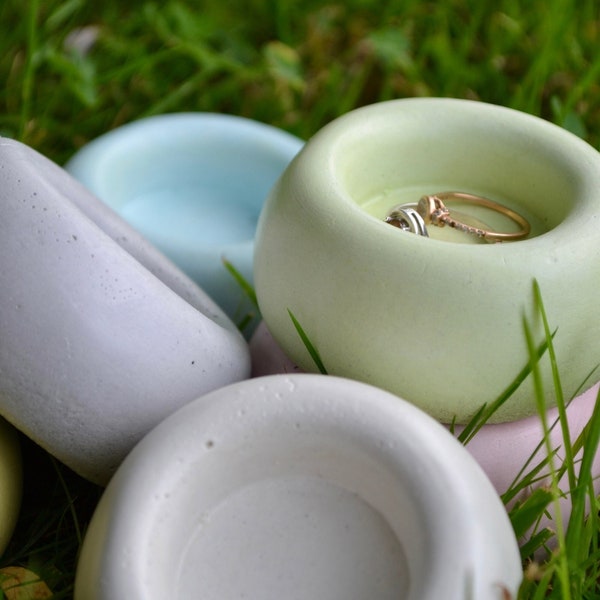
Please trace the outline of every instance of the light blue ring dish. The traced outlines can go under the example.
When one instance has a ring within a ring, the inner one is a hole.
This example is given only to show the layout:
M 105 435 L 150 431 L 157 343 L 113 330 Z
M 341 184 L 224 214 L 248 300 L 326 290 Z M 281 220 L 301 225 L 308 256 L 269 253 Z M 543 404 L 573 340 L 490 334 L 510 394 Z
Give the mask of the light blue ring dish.
M 174 113 L 140 119 L 108 132 L 81 148 L 65 166 L 69 172 L 141 233 L 209 294 L 234 321 L 238 322 L 253 310 L 242 289 L 223 265 L 224 258 L 248 281 L 253 283 L 252 271 L 255 229 L 263 203 L 276 180 L 303 144 L 302 140 L 275 127 L 242 117 L 212 113 Z

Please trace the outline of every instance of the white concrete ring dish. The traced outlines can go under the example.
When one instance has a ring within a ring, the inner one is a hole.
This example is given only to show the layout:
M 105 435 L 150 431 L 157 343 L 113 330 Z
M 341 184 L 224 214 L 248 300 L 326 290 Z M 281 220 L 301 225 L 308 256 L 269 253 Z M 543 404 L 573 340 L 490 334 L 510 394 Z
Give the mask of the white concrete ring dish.
M 22 492 L 22 463 L 20 447 L 17 431 L 5 420 L 0 417 L 0 557 L 4 551 L 10 540 L 16 524 L 20 509 Z
M 517 480 L 541 462 L 546 455 L 546 448 L 541 444 L 544 435 L 541 420 L 538 414 L 515 421 L 484 425 L 466 447 L 469 452 L 482 468 L 499 494 L 505 493 Z M 303 372 L 285 354 L 277 344 L 263 321 L 259 325 L 249 342 L 252 364 L 252 377 L 258 377 L 277 374 L 285 374 Z M 575 441 L 592 416 L 600 384 L 596 384 L 570 401 L 566 411 L 571 442 Z M 565 445 L 560 426 L 555 425 L 558 418 L 558 410 L 554 407 L 548 410 L 546 416 L 548 424 L 552 427 L 550 439 L 552 447 L 557 449 L 557 465 L 563 459 Z M 600 453 L 598 453 L 592 467 L 595 489 L 600 495 Z M 566 496 L 562 502 L 563 508 L 563 517 L 566 522 L 570 513 L 570 497 Z M 543 470 L 536 479 L 536 487 L 549 484 L 549 479 L 544 477 Z M 560 482 L 562 490 L 566 492 L 568 488 L 567 476 Z M 459 435 L 463 427 L 455 426 L 455 436 Z M 554 527 L 547 519 L 540 525 Z M 528 488 L 525 493 L 530 493 L 533 488 Z
M 354 110 L 326 126 L 308 142 L 286 170 L 265 204 L 257 231 L 255 257 L 255 285 L 261 312 L 272 334 L 289 357 L 305 371 L 315 367 L 287 312 L 291 310 L 320 354 L 329 373 L 373 383 L 414 403 L 442 422 L 466 422 L 484 402 L 493 401 L 529 362 L 521 317 L 534 318 L 533 280 L 537 278 L 552 328 L 558 328 L 554 341 L 566 396 L 571 396 L 600 360 L 600 303 L 596 302 L 600 270 L 600 154 L 579 138 L 541 119 L 506 108 L 470 101 L 446 99 L 411 99 L 386 102 Z M 455 237 L 441 239 L 449 228 L 429 227 L 430 238 L 399 230 L 382 221 L 388 209 L 399 202 L 417 201 L 421 195 L 446 190 L 462 191 L 488 197 L 524 215 L 532 225 L 532 233 L 526 240 L 496 244 L 478 243 L 474 236 L 451 230 Z M 532 386 L 526 383 L 494 416 L 497 421 L 517 420 L 535 413 Z M 544 361 L 543 376 L 548 403 L 553 400 L 549 361 Z M 539 317 L 534 332 L 536 344 L 544 340 Z
M 505 591 L 515 595 L 522 576 L 518 547 L 504 508 L 488 479 L 468 453 L 441 425 L 412 405 L 387 392 L 356 381 L 313 374 L 295 374 L 252 379 L 219 389 L 187 405 L 151 431 L 124 461 L 102 497 L 85 538 L 77 570 L 74 596 L 78 600 L 192 598 L 219 600 L 225 598 L 319 600 L 409 599 L 424 600 L 503 599 Z
M 90 480 L 104 484 L 127 453 L 147 431 L 180 406 L 206 392 L 249 376 L 250 366 L 248 345 L 230 320 L 209 297 L 133 229 L 64 170 L 24 144 L 0 138 L 0 252 L 3 262 L 0 272 L 0 373 L 0 414 L 68 466 Z
M 242 117 L 210 113 L 175 113 L 144 118 L 108 132 L 84 146 L 66 165 L 66 169 L 140 232 L 197 283 L 236 321 L 255 310 L 239 285 L 223 265 L 224 257 L 252 284 L 255 228 L 264 202 L 276 180 L 304 143 L 300 139 L 275 127 Z

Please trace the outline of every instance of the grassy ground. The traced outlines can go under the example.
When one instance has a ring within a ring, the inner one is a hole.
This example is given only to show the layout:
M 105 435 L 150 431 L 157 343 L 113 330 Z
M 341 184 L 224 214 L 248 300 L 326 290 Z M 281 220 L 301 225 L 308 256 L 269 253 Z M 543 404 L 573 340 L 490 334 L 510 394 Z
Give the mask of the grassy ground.
M 0 134 L 22 140 L 60 164 L 88 141 L 110 129 L 142 116 L 175 111 L 213 111 L 237 114 L 274 124 L 306 139 L 331 119 L 357 106 L 387 99 L 412 96 L 445 96 L 476 99 L 509 106 L 544 117 L 587 139 L 594 147 L 600 147 L 600 45 L 600 9 L 594 0 L 446 0 L 439 2 L 404 0 L 381 2 L 370 0 L 279 2 L 272 0 L 189 1 L 49 0 L 2 0 L 0 7 Z M 12 544 L 0 561 L 0 566 L 17 563 L 32 566 L 53 586 L 56 598 L 70 598 L 78 546 L 100 491 L 83 481 L 25 440 L 26 490 L 23 514 Z M 526 578 L 522 598 L 542 598 L 551 593 L 561 598 L 599 598 L 597 520 L 581 521 L 580 535 L 565 533 L 569 555 L 559 553 L 546 564 L 533 566 L 525 559 Z M 515 525 L 523 529 L 541 508 L 523 507 Z M 593 426 L 587 444 L 593 446 Z

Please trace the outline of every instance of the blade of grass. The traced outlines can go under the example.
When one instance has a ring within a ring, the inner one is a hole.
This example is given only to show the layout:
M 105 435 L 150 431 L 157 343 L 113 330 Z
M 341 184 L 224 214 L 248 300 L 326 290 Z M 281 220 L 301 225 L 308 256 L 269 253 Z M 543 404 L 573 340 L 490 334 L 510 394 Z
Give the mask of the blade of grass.
M 249 327 L 253 320 L 255 316 L 253 313 L 249 313 L 244 316 L 236 323 L 236 326 L 243 334 L 248 326 Z
M 529 458 L 527 459 L 502 497 L 507 505 L 521 490 L 526 487 L 542 480 L 545 476 L 540 474 L 542 469 L 548 466 L 549 458 L 547 454 L 535 467 L 530 467 L 534 459 L 539 453 L 545 443 L 543 436 L 541 440 L 532 451 Z M 563 463 L 558 469 L 559 481 L 564 474 L 566 468 Z M 551 432 L 558 424 L 558 416 L 549 428 Z M 573 445 L 575 455 L 577 453 L 577 443 Z M 558 454 L 558 448 L 554 448 L 553 454 Z
M 525 543 L 520 546 L 521 559 L 524 560 L 531 556 L 546 545 L 554 536 L 554 532 L 547 528 L 543 528 L 532 535 Z
M 483 421 L 483 416 L 486 411 L 487 404 L 484 403 L 471 418 L 457 438 L 463 445 L 467 445 L 473 438 L 486 421 Z
M 585 438 L 582 457 L 577 485 L 571 490 L 572 507 L 570 520 L 566 538 L 566 542 L 570 552 L 578 556 L 579 560 L 583 560 L 583 554 L 586 550 L 582 541 L 585 513 L 589 494 L 594 494 L 593 490 L 592 471 L 594 461 L 600 441 L 600 393 L 599 391 L 592 415 L 585 429 Z
M 558 551 L 554 558 L 556 562 L 556 571 L 563 600 L 572 600 L 568 559 L 565 550 L 565 538 L 560 501 L 560 491 L 552 454 L 553 450 L 551 446 L 550 433 L 547 420 L 545 398 L 539 364 L 540 359 L 533 338 L 531 327 L 526 317 L 523 317 L 523 327 L 530 357 L 531 371 L 533 380 L 536 403 L 543 430 L 544 440 L 549 458 L 550 478 L 550 488 L 553 498 L 554 521 L 556 525 L 556 535 L 558 547 Z M 546 344 L 550 343 L 549 336 L 546 334 Z
M 588 374 L 573 394 L 573 398 L 577 397 L 580 394 L 584 391 L 585 391 L 586 387 L 592 387 L 587 385 L 590 380 L 594 374 L 598 369 L 600 366 L 600 364 L 594 367 Z
M 254 306 L 258 309 L 258 302 L 256 294 L 254 289 L 252 286 L 244 277 L 233 265 L 233 264 L 224 257 L 223 256 L 222 261 L 224 265 L 227 270 L 232 276 L 245 294 L 250 300 Z
M 540 514 L 543 513 L 552 500 L 553 496 L 552 492 L 545 488 L 541 487 L 536 489 L 522 502 L 517 505 L 509 514 L 513 528 L 518 539 L 522 538 L 534 525 L 539 519 Z
M 493 402 L 488 405 L 484 404 L 469 422 L 458 438 L 464 445 L 468 444 L 489 419 L 515 392 L 531 373 L 531 361 L 528 362 L 507 387 Z M 535 356 L 539 359 L 546 351 L 548 347 L 548 343 L 546 339 L 535 350 Z M 550 336 L 554 337 L 556 331 Z
M 542 440 L 528 459 L 516 477 L 507 490 L 500 496 L 506 506 L 510 503 L 523 491 L 527 488 L 531 487 L 545 480 L 548 474 L 544 471 L 548 466 L 550 457 L 546 456 L 533 466 L 529 468 L 535 457 L 545 442 Z M 558 451 L 555 448 L 553 455 Z
M 567 465 L 567 471 L 569 487 L 572 491 L 576 485 L 576 479 L 574 467 L 574 457 L 571 442 L 565 402 L 553 341 L 553 337 L 551 335 L 545 308 L 538 281 L 534 280 L 533 285 L 536 307 L 541 317 L 548 349 L 548 354 L 550 362 L 557 408 L 561 430 L 565 457 L 563 464 Z
M 297 332 L 311 357 L 321 374 L 328 374 L 326 369 L 318 352 L 310 340 L 298 321 L 289 308 L 288 313 Z

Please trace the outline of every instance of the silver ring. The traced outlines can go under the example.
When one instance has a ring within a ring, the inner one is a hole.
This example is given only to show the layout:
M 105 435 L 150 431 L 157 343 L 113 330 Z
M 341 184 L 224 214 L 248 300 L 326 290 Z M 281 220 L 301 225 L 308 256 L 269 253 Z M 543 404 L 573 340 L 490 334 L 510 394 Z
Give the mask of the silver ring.
M 394 207 L 385 218 L 385 222 L 403 230 L 408 231 L 417 235 L 428 237 L 428 234 L 425 221 L 415 208 L 418 205 L 414 204 L 404 204 Z

